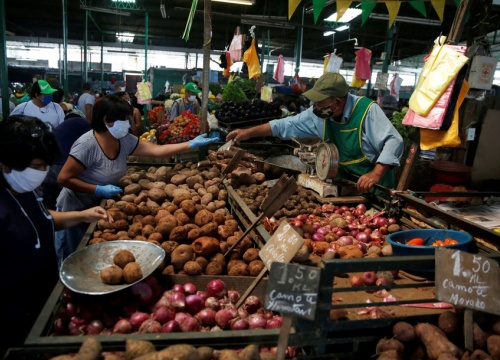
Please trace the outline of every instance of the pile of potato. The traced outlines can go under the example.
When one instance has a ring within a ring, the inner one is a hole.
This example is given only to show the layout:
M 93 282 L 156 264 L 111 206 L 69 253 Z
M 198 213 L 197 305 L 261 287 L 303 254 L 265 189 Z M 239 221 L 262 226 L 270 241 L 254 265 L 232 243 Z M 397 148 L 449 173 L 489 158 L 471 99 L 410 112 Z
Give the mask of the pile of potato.
M 423 359 L 440 360 L 488 360 L 500 360 L 500 317 L 477 312 L 475 316 L 476 320 L 473 325 L 473 351 L 464 350 L 464 340 L 463 313 L 456 311 L 447 310 L 440 314 L 437 325 L 426 323 L 419 323 L 415 325 L 402 321 L 395 323 L 392 329 L 392 337 L 380 339 L 375 349 L 379 360 Z
M 82 344 L 77 354 L 65 354 L 50 358 L 53 360 L 69 360 L 73 359 L 86 360 L 96 360 L 100 359 L 113 360 L 168 360 L 172 359 L 181 360 L 272 360 L 276 358 L 275 353 L 275 349 L 261 348 L 253 344 L 249 345 L 238 351 L 227 349 L 217 350 L 207 346 L 194 347 L 188 344 L 182 344 L 172 345 L 158 351 L 152 342 L 145 340 L 126 339 L 124 352 L 103 352 L 101 343 L 94 337 L 88 337 Z
M 229 249 L 243 234 L 237 221 L 226 210 L 227 191 L 223 187 L 219 169 L 215 166 L 201 171 L 192 162 L 173 166 L 150 167 L 146 170 L 136 167 L 129 167 L 127 175 L 120 180 L 120 184 L 124 189 L 124 193 L 119 200 L 108 200 L 105 206 L 108 212 L 113 217 L 114 222 L 99 221 L 89 244 L 107 241 L 132 239 L 152 242 L 162 247 L 166 253 L 163 269 L 164 274 L 212 275 L 257 276 L 264 266 L 250 237 L 246 236 L 230 253 L 225 256 Z

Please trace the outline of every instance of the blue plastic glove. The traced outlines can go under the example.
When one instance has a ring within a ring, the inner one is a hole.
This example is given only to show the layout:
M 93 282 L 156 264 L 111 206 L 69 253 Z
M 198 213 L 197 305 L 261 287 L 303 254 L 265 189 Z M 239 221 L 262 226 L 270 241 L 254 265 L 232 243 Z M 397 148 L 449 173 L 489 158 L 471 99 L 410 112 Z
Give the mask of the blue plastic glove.
M 95 194 L 96 196 L 106 198 L 111 198 L 123 192 L 123 190 L 119 187 L 112 185 L 97 185 L 96 187 Z
M 191 149 L 207 145 L 214 142 L 218 142 L 220 141 L 219 137 L 209 138 L 207 138 L 207 134 L 206 133 L 200 135 L 193 139 L 189 141 L 190 147 Z

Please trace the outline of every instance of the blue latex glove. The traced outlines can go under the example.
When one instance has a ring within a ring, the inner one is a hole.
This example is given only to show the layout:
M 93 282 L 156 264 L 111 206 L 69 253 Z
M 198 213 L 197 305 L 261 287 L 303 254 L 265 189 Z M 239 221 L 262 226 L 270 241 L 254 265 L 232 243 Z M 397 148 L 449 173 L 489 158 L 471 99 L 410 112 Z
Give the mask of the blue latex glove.
M 200 135 L 189 141 L 190 147 L 191 149 L 207 145 L 214 142 L 218 142 L 220 141 L 219 137 L 209 138 L 207 138 L 207 134 L 206 133 Z
M 112 185 L 97 185 L 96 187 L 95 194 L 96 196 L 106 198 L 111 198 L 123 192 L 123 190 L 119 187 Z

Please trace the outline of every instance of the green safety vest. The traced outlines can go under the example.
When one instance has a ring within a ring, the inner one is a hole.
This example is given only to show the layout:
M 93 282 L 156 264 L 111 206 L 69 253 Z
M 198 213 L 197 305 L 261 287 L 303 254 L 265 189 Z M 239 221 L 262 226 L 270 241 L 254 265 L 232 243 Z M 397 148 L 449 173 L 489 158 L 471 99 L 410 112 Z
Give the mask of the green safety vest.
M 326 120 L 323 135 L 323 140 L 327 142 L 331 142 L 335 144 L 339 153 L 339 166 L 338 177 L 343 178 L 349 178 L 349 174 L 360 176 L 372 171 L 375 165 L 368 158 L 362 150 L 362 126 L 369 108 L 374 102 L 366 97 L 359 97 L 355 103 L 347 122 L 342 123 Z M 379 184 L 388 188 L 395 188 L 395 169 L 391 168 L 384 175 L 380 181 Z

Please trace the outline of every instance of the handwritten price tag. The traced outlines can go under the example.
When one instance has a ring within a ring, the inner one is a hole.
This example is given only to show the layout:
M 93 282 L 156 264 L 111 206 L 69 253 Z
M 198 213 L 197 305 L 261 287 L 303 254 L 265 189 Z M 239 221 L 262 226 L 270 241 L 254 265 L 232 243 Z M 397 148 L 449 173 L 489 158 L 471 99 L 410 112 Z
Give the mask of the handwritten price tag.
M 282 222 L 271 238 L 269 240 L 262 248 L 258 254 L 266 266 L 269 271 L 273 261 L 286 263 L 291 261 L 304 242 L 304 239 L 293 229 L 291 225 L 286 222 Z
M 500 305 L 499 266 L 497 262 L 481 255 L 442 248 L 436 249 L 436 271 L 435 275 L 436 297 L 439 300 L 463 307 L 500 315 Z

